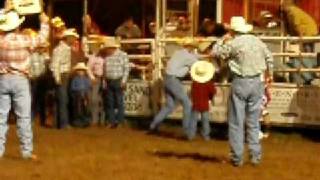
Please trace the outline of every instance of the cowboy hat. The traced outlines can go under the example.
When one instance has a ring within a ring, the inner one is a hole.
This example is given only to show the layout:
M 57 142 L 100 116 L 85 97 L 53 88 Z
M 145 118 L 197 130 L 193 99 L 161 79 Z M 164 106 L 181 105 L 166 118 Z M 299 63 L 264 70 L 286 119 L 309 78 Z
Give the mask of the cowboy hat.
M 88 69 L 88 68 L 84 62 L 80 62 L 76 64 L 77 65 L 73 67 L 73 69 L 74 71 L 81 70 L 87 71 Z
M 1 22 L 0 23 L 0 30 L 3 31 L 8 32 L 6 31 L 11 31 L 17 28 L 24 22 L 25 18 L 26 17 L 21 17 L 20 19 L 18 13 L 14 11 L 11 11 L 7 13 L 3 16 L 5 16 L 5 20 Z
M 184 37 L 186 38 L 182 38 L 178 40 L 178 43 L 183 46 L 191 46 L 196 47 L 197 45 L 196 41 L 192 38 L 190 37 Z
M 41 0 L 27 0 L 29 1 L 23 0 L 12 0 L 13 5 L 12 3 L 14 9 L 21 15 L 34 14 L 40 13 L 42 10 L 42 5 L 40 1 Z
M 210 37 L 208 38 L 206 38 L 208 39 L 204 41 L 199 43 L 198 48 L 200 52 L 203 52 L 212 44 L 215 39 L 216 38 Z
M 215 68 L 214 68 L 213 64 L 207 61 L 198 61 L 192 65 L 191 70 L 191 78 L 195 81 L 200 83 L 204 83 L 210 81 L 212 78 L 215 72 Z
M 253 26 L 251 24 L 247 24 L 244 18 L 245 17 L 239 16 L 235 16 L 231 18 L 230 28 L 235 31 L 238 32 L 243 33 L 247 33 L 253 30 Z
M 63 26 L 65 26 L 65 24 L 63 20 L 58 16 L 54 17 L 52 20 L 51 18 L 51 23 L 54 27 L 59 28 Z
M 110 36 L 106 36 L 105 38 L 105 42 L 102 47 L 103 48 L 120 48 L 120 44 L 118 40 L 114 37 Z
M 76 29 L 72 28 L 68 29 L 67 29 L 63 31 L 62 37 L 70 37 L 71 36 L 72 37 L 79 38 L 79 34 L 77 33 Z

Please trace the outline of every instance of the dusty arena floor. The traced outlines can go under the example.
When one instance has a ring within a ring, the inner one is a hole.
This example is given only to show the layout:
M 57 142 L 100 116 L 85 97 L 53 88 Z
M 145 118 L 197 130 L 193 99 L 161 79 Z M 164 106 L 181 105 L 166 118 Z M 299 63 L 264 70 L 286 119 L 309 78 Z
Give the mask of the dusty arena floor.
M 262 164 L 256 168 L 247 163 L 241 168 L 232 167 L 228 162 L 228 144 L 226 140 L 215 139 L 209 142 L 205 142 L 199 137 L 190 143 L 181 139 L 179 127 L 162 127 L 163 134 L 161 136 L 147 135 L 145 131 L 127 127 L 121 127 L 117 129 L 110 129 L 103 127 L 91 127 L 87 129 L 78 129 L 58 130 L 35 127 L 35 152 L 39 157 L 39 161 L 33 162 L 21 160 L 19 154 L 18 140 L 16 136 L 15 127 L 11 126 L 8 135 L 7 150 L 4 158 L 0 159 L 0 180 L 26 180 L 30 179 L 57 180 L 109 180 L 158 180 L 162 179 L 169 180 L 177 180 L 238 179 L 248 180 L 253 179 L 277 180 L 304 179 L 313 180 L 320 179 L 320 142 L 318 137 L 306 137 L 298 133 L 273 133 L 271 137 L 263 142 L 264 156 Z

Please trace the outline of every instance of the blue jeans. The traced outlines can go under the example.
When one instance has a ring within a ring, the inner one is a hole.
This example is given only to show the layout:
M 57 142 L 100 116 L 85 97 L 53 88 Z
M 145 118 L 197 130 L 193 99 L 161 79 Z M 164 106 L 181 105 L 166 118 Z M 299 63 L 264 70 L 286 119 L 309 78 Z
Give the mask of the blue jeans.
M 249 148 L 252 161 L 260 161 L 261 157 L 261 147 L 259 139 L 259 132 L 260 128 L 259 119 L 261 111 L 262 98 L 264 91 L 264 85 L 262 81 L 261 83 L 260 77 L 250 78 L 241 78 L 235 77 L 232 82 L 228 116 L 229 132 L 229 141 L 231 148 L 231 158 L 233 162 L 241 163 L 244 150 L 245 124 L 247 129 L 247 140 Z
M 288 66 L 294 68 L 313 68 L 317 67 L 317 61 L 316 59 L 308 58 L 304 58 L 301 60 L 296 58 L 292 58 L 288 63 Z M 299 84 L 307 84 L 311 82 L 315 77 L 315 73 L 313 72 L 300 72 L 302 73 L 296 72 L 294 72 L 290 74 L 291 81 L 292 81 Z
M 69 110 L 69 88 L 69 75 L 65 74 L 62 75 L 62 80 L 61 84 L 58 85 L 56 90 L 57 102 L 57 111 L 56 115 L 57 127 L 61 129 L 66 127 L 70 125 L 70 120 L 69 115 L 70 117 Z
M 28 79 L 24 76 L 7 74 L 8 75 L 0 75 L 0 156 L 2 156 L 5 150 L 6 134 L 9 128 L 7 122 L 8 118 L 8 114 L 12 106 L 14 110 L 17 117 L 17 126 L 18 136 L 20 140 L 21 146 L 20 144 L 22 156 L 26 157 L 31 155 L 33 150 L 33 135 L 31 121 L 31 98 L 30 87 Z
M 175 108 L 177 102 L 181 103 L 183 107 L 183 119 L 182 124 L 183 122 L 183 128 L 186 134 L 188 131 L 189 124 L 191 113 L 191 102 L 188 96 L 184 90 L 183 86 L 180 80 L 177 78 L 173 76 L 167 75 L 165 80 L 164 83 L 165 87 L 166 103 L 165 105 L 160 111 L 154 118 L 152 123 L 150 125 L 150 129 L 152 130 L 158 127 L 159 124 L 171 113 L 172 113 Z
M 201 117 L 202 125 L 202 129 L 201 133 L 203 137 L 205 140 L 209 140 L 210 138 L 210 130 L 209 113 L 208 111 L 201 112 L 193 110 L 192 115 L 192 119 L 190 120 L 189 127 L 188 137 L 190 140 L 194 138 L 196 134 L 197 129 L 197 125 L 199 114 Z
M 106 97 L 106 103 L 105 101 L 106 106 L 106 110 L 105 110 L 107 118 L 111 123 L 112 124 L 117 124 L 121 123 L 124 119 L 125 113 L 124 99 L 124 95 L 123 90 L 121 86 L 121 79 L 117 80 L 107 80 Z

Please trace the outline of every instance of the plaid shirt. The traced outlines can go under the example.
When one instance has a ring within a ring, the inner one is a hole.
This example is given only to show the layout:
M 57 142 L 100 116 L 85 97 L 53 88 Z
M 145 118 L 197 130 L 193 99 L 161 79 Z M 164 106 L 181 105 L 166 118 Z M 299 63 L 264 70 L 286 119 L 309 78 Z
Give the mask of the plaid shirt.
M 118 49 L 118 50 L 115 51 L 113 55 L 107 57 L 105 61 L 104 70 L 104 77 L 107 79 L 121 79 L 122 83 L 126 83 L 127 81 L 130 69 L 128 56 L 127 55 L 126 53 Z
M 71 71 L 71 64 L 72 52 L 71 47 L 67 45 L 64 41 L 60 41 L 60 43 L 55 47 L 53 51 L 52 58 L 51 66 L 50 68 L 53 73 L 56 83 L 60 83 L 61 81 L 61 74 L 64 73 L 70 73 Z
M 0 74 L 4 74 L 8 73 L 28 75 L 29 71 L 30 49 L 31 49 L 46 41 L 49 33 L 49 28 L 48 24 L 42 24 L 39 34 L 37 36 L 33 37 L 26 35 L 13 32 L 5 34 L 0 36 Z

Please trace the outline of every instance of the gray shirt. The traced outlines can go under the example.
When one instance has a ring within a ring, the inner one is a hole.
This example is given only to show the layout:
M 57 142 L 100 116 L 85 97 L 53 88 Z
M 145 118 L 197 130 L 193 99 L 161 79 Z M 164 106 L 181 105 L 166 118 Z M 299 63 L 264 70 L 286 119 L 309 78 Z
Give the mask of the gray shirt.
M 251 76 L 258 75 L 264 73 L 267 68 L 268 68 L 269 73 L 272 73 L 273 67 L 273 57 L 271 53 L 267 47 L 260 39 L 253 35 L 248 34 L 242 35 L 237 36 L 232 40 L 225 43 L 220 39 L 213 47 L 213 55 L 219 58 L 224 59 L 229 59 L 229 66 L 232 72 L 238 75 L 243 76 Z
M 171 75 L 177 77 L 182 77 L 186 76 L 189 71 L 192 64 L 199 60 L 198 59 L 196 55 L 191 53 L 185 49 L 180 49 L 182 50 L 177 50 L 170 59 L 167 64 L 166 73 L 166 74 Z

